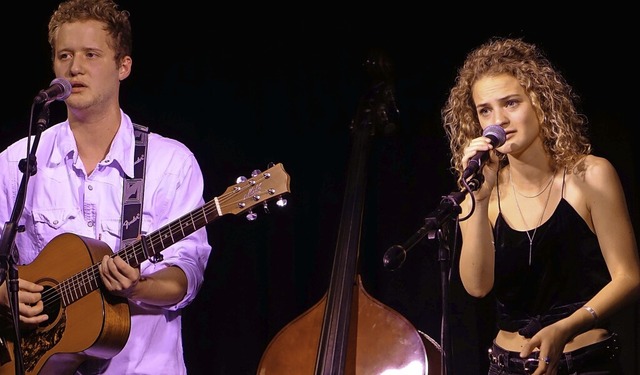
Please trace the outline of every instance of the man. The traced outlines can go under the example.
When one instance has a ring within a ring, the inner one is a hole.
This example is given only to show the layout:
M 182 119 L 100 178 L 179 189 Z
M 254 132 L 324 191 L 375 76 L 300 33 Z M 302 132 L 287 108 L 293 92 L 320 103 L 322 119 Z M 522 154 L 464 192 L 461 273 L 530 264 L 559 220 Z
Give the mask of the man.
M 134 176 L 136 136 L 143 128 L 135 127 L 130 117 L 121 110 L 119 102 L 120 83 L 130 75 L 132 67 L 132 36 L 128 13 L 110 0 L 69 0 L 60 4 L 49 21 L 49 35 L 55 77 L 69 81 L 73 89 L 66 100 L 67 120 L 52 126 L 44 131 L 37 147 L 36 161 L 37 172 L 30 178 L 19 226 L 25 230 L 16 233 L 14 254 L 18 265 L 33 263 L 53 238 L 63 233 L 70 233 L 106 243 L 114 252 L 124 247 L 122 229 L 136 220 L 126 221 L 123 216 L 123 190 L 126 180 Z M 181 310 L 194 299 L 201 286 L 211 248 L 204 227 L 162 250 L 162 259 L 154 258 L 132 262 L 120 256 L 104 255 L 97 266 L 103 292 L 127 299 L 130 311 L 130 331 L 121 350 L 113 355 L 89 357 L 77 368 L 77 363 L 68 364 L 72 371 L 89 374 L 185 374 L 181 332 Z M 184 144 L 151 132 L 147 134 L 148 143 L 144 157 L 146 164 L 140 234 L 145 236 L 203 205 L 203 176 L 195 157 Z M 0 153 L 0 225 L 7 223 L 15 206 L 22 175 L 19 164 L 27 155 L 27 139 L 21 139 Z M 38 281 L 19 278 L 19 320 L 22 325 L 46 324 L 50 318 L 45 310 L 47 290 Z M 56 251 L 61 264 L 47 264 L 46 268 L 62 267 L 69 250 L 62 246 L 48 251 Z M 8 307 L 10 298 L 5 281 L 0 288 L 0 304 Z M 67 330 L 78 327 L 67 321 Z

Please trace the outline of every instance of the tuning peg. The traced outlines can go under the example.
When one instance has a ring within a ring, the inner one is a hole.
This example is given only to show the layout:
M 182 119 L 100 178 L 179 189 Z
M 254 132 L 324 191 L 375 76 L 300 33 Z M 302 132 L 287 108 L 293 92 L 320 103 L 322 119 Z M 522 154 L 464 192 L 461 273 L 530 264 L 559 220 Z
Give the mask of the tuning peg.
M 250 209 L 246 216 L 246 219 L 249 221 L 253 221 L 257 219 L 257 214 L 255 213 L 251 210 Z
M 263 203 L 263 208 L 264 212 L 268 214 L 269 212 L 270 214 L 269 210 L 268 203 L 269 202 L 265 201 Z
M 286 206 L 288 202 L 287 199 L 286 199 L 281 196 L 280 196 L 276 202 L 276 205 L 279 207 L 284 207 Z
M 240 176 L 236 179 L 236 183 L 241 183 L 247 181 L 247 178 L 244 176 Z
M 253 170 L 251 174 L 251 177 L 255 177 L 261 173 L 261 170 L 255 169 L 257 170 Z

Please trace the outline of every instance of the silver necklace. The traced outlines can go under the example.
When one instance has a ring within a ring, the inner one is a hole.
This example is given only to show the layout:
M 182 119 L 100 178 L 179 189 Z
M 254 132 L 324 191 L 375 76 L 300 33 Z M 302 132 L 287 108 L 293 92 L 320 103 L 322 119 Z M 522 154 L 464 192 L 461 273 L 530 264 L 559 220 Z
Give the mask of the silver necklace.
M 555 170 L 554 172 L 549 180 L 545 185 L 542 190 L 541 190 L 537 193 L 529 196 L 521 193 L 515 189 L 515 183 L 514 185 L 511 179 L 511 173 L 510 176 L 510 183 L 513 188 L 514 192 L 521 196 L 525 198 L 535 198 L 539 196 L 550 186 L 552 181 L 555 176 Z
M 529 230 L 524 230 L 529 240 L 529 257 L 528 262 L 529 266 L 531 265 L 532 255 L 532 246 L 534 238 L 538 228 L 541 224 L 548 204 L 550 199 L 552 188 L 549 188 L 549 192 L 546 199 L 544 207 L 537 226 L 533 230 L 532 234 L 529 233 Z M 514 193 L 514 199 L 519 212 L 523 222 L 526 228 L 530 227 L 526 223 L 524 216 L 517 199 L 517 194 L 511 176 L 511 172 L 509 172 L 509 181 L 511 186 Z M 534 197 L 539 196 L 543 191 L 547 189 L 547 186 L 550 186 L 554 176 L 555 176 L 555 170 L 550 181 L 541 192 L 533 196 Z

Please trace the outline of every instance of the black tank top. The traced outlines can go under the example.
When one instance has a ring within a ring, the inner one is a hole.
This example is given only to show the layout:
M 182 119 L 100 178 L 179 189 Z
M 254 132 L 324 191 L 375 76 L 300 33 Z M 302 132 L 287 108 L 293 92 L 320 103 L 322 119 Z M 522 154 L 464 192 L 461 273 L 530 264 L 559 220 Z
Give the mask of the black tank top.
M 611 280 L 596 236 L 576 211 L 564 198 L 565 175 L 563 173 L 562 197 L 551 217 L 536 230 L 533 242 L 531 265 L 529 265 L 529 238 L 525 232 L 511 229 L 502 216 L 498 191 L 499 213 L 494 227 L 495 250 L 495 276 L 494 293 L 497 300 L 497 324 L 499 329 L 511 332 L 517 332 L 526 337 L 531 337 L 542 328 L 568 316 L 581 307 Z

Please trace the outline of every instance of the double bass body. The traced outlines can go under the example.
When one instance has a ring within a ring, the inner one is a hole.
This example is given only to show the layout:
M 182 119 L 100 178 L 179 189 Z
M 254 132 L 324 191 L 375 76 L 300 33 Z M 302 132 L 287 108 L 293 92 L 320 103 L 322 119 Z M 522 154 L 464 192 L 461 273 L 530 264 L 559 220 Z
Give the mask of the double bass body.
M 399 314 L 376 300 L 367 293 L 359 280 L 354 291 L 353 306 L 357 306 L 357 313 L 352 314 L 349 329 L 344 374 L 357 375 L 385 374 L 390 375 L 440 375 L 442 370 L 440 346 L 431 338 L 415 329 L 412 324 Z M 262 357 L 256 375 L 315 374 L 318 359 L 321 331 L 327 303 L 327 294 L 319 302 L 287 325 L 272 339 Z

